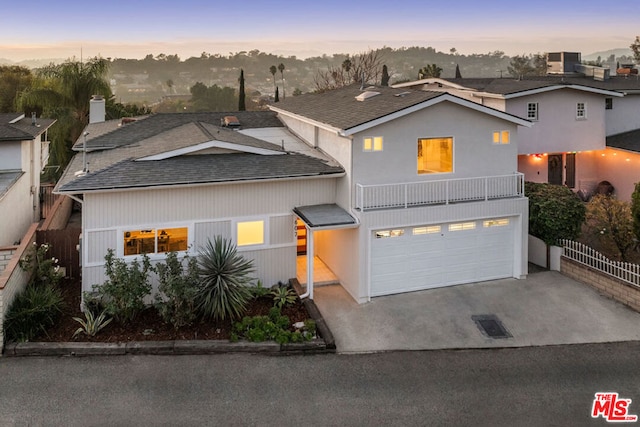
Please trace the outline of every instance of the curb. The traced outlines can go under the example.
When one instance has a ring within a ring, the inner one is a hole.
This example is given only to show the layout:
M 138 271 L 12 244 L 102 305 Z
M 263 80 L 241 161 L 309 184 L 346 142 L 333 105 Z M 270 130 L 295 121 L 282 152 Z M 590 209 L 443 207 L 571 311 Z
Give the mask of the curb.
M 3 357 L 53 356 L 106 356 L 131 354 L 136 355 L 183 355 L 233 353 L 239 352 L 278 355 L 336 353 L 335 341 L 332 334 L 314 302 L 306 298 L 303 302 L 310 316 L 316 323 L 318 338 L 302 343 L 279 344 L 274 342 L 251 342 L 242 340 L 238 342 L 234 342 L 219 340 L 184 340 L 162 341 L 138 341 L 113 343 L 101 342 L 41 342 L 7 343 L 4 348 Z

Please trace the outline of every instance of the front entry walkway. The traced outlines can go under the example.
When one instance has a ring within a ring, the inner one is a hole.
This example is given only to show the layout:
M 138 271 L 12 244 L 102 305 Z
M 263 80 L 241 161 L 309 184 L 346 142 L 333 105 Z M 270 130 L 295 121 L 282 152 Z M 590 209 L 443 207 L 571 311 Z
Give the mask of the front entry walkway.
M 617 302 L 600 295 L 593 289 L 553 270 L 531 274 L 524 280 L 506 279 L 373 298 L 370 303 L 358 304 L 340 285 L 317 288 L 314 300 L 334 336 L 338 353 L 407 350 L 514 347 L 640 340 L 640 314 Z M 471 316 L 496 316 L 510 334 L 510 338 L 491 338 L 481 330 Z
M 314 277 L 313 281 L 315 286 L 334 284 L 338 284 L 339 282 L 338 278 L 334 274 L 319 257 L 315 256 L 314 259 L 314 272 L 313 270 Z M 296 277 L 301 286 L 306 286 L 307 278 L 307 259 L 306 255 L 297 256 L 297 264 Z

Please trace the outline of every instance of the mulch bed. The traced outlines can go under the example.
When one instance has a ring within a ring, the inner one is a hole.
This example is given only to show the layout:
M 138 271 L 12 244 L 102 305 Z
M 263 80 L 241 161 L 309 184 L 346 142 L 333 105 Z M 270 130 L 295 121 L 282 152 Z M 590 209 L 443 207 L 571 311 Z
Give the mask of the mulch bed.
M 143 341 L 188 340 L 229 340 L 232 327 L 231 320 L 221 321 L 197 321 L 193 324 L 176 330 L 171 324 L 165 324 L 153 307 L 147 308 L 131 322 L 125 325 L 119 324 L 114 320 L 94 337 L 89 337 L 84 334 L 80 334 L 74 339 L 73 334 L 81 325 L 72 318 L 76 317 L 85 318 L 80 310 L 81 294 L 81 285 L 79 280 L 70 281 L 66 280 L 61 283 L 66 306 L 65 310 L 54 327 L 47 331 L 47 335 L 43 335 L 32 341 L 47 342 L 120 342 Z M 267 315 L 273 305 L 273 299 L 269 296 L 250 301 L 245 316 Z M 311 318 L 304 306 L 299 299 L 295 304 L 282 308 L 282 314 L 289 317 L 291 324 Z

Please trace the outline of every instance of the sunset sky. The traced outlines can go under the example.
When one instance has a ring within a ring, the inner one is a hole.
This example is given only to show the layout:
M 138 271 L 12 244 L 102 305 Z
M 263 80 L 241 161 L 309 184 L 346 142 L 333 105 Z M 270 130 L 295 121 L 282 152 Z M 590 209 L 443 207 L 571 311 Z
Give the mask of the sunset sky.
M 616 48 L 627 48 L 640 32 L 640 1 L 542 0 L 531 2 L 493 0 L 480 3 L 476 0 L 441 1 L 435 2 L 426 0 L 386 1 L 373 0 L 362 2 L 327 0 L 316 2 L 284 0 L 260 1 L 145 0 L 100 2 L 68 0 L 30 0 L 22 3 L 12 2 L 0 11 L 0 57 L 16 61 L 31 59 L 81 57 L 97 56 L 127 58 L 141 58 L 148 54 L 177 54 L 183 59 L 205 52 L 226 55 L 232 52 L 255 49 L 266 52 L 302 58 L 328 53 L 356 53 L 381 47 L 428 46 L 447 52 L 454 46 L 460 54 L 481 53 L 502 50 L 508 55 L 565 50 L 581 52 L 585 55 L 598 51 Z

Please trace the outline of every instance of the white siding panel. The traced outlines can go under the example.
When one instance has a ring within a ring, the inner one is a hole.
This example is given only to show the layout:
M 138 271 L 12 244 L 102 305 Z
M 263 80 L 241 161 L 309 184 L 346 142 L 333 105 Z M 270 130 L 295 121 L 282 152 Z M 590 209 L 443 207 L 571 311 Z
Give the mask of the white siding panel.
M 290 279 L 296 277 L 296 246 L 286 247 L 266 250 L 246 251 L 240 254 L 248 259 L 252 259 L 254 262 L 255 271 L 252 276 L 262 281 L 263 286 L 269 287 L 280 282 L 286 283 Z
M 205 246 L 208 240 L 214 241 L 215 236 L 220 236 L 226 239 L 232 239 L 231 221 L 216 221 L 214 222 L 210 222 L 196 223 L 194 229 L 194 247 L 196 251 Z
M 287 215 L 295 206 L 300 206 L 335 202 L 336 183 L 334 178 L 323 178 L 272 182 L 201 186 L 92 194 L 87 194 L 85 200 L 86 228 L 91 229 L 152 224 L 167 222 L 173 223 L 187 220 L 196 221 L 238 217 L 257 216 L 282 213 Z
M 108 249 L 112 249 L 117 252 L 117 246 L 118 238 L 116 230 L 107 230 L 103 231 L 86 231 L 83 240 L 89 245 L 87 249 L 88 251 L 88 264 L 99 263 L 104 264 L 104 259 Z
M 28 174 L 23 174 L 18 180 L 0 199 L 0 246 L 7 246 L 12 245 L 16 242 L 21 240 L 33 221 L 33 215 L 32 196 L 30 196 L 30 184 Z
M 295 235 L 295 229 L 296 223 L 293 215 L 288 215 L 284 216 L 279 216 L 271 217 L 269 229 L 270 236 L 269 243 L 272 245 L 277 245 L 290 243 L 294 243 Z

